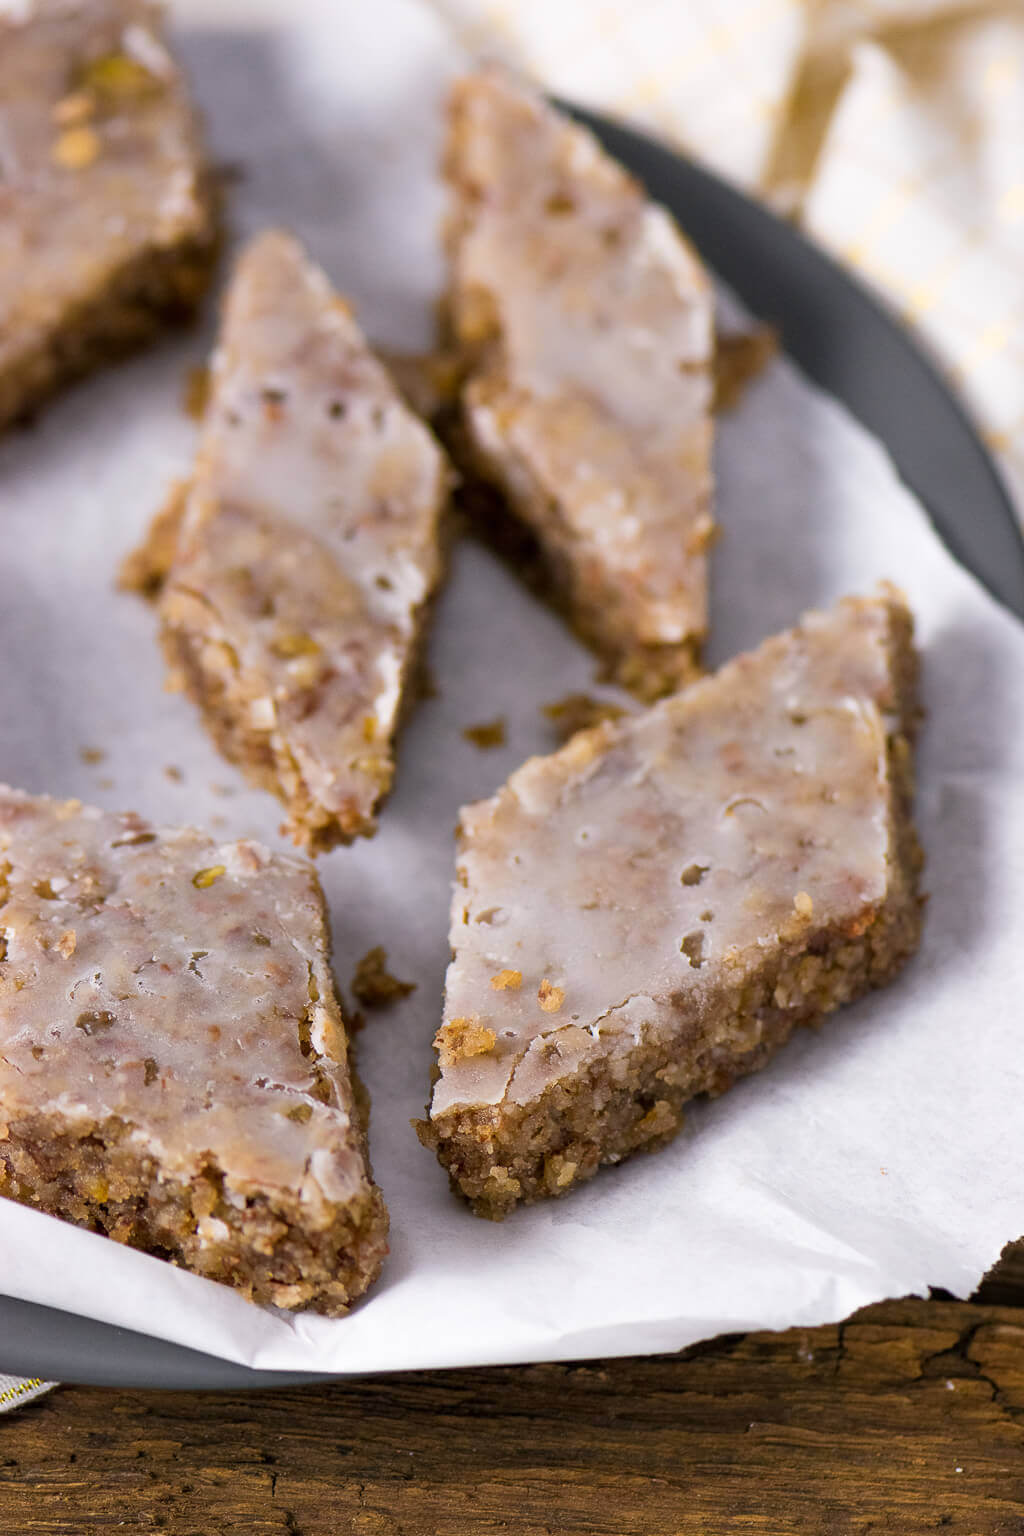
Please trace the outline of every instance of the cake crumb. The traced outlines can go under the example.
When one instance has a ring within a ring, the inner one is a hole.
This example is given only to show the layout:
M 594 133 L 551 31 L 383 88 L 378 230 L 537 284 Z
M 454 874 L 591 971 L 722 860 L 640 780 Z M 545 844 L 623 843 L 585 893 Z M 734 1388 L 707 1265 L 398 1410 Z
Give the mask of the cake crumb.
M 368 1007 L 385 1006 L 415 991 L 416 984 L 400 980 L 387 971 L 387 951 L 382 945 L 371 947 L 358 963 L 352 981 L 352 992 L 358 1001 Z
M 541 982 L 538 991 L 538 999 L 541 1009 L 546 1012 L 553 1013 L 560 1011 L 565 999 L 565 992 L 563 988 L 554 985 L 545 977 Z
M 453 1018 L 436 1032 L 433 1043 L 439 1054 L 439 1060 L 442 1067 L 447 1067 L 460 1060 L 488 1053 L 493 1050 L 496 1043 L 496 1033 L 482 1024 L 477 1016 Z
M 606 721 L 615 721 L 623 717 L 628 711 L 621 705 L 580 692 L 567 694 L 563 698 L 541 706 L 542 714 L 554 724 L 562 740 L 567 740 L 578 731 L 591 728 Z
M 103 762 L 106 758 L 107 754 L 105 750 L 101 748 L 93 746 L 84 746 L 79 749 L 79 756 L 82 762 L 88 765 L 95 765 Z
M 190 366 L 185 372 L 181 401 L 184 413 L 197 422 L 204 415 L 210 394 L 210 371 L 208 365 L 200 365 Z
M 714 362 L 714 407 L 715 412 L 731 410 L 739 404 L 747 388 L 761 373 L 778 351 L 778 334 L 772 327 L 760 326 L 754 329 L 730 334 L 718 334 Z
M 486 750 L 501 747 L 506 744 L 506 722 L 504 717 L 498 717 L 491 721 L 468 726 L 462 730 L 463 737 L 481 750 Z
M 419 698 L 423 701 L 439 698 L 441 691 L 434 673 L 430 667 L 425 661 L 421 661 L 417 671 L 417 682 Z
M 520 970 L 505 968 L 491 978 L 490 985 L 495 991 L 516 990 L 521 987 L 523 978 Z
M 178 765 L 170 764 L 165 766 L 164 771 L 165 777 L 174 782 L 180 783 L 184 781 L 184 772 Z

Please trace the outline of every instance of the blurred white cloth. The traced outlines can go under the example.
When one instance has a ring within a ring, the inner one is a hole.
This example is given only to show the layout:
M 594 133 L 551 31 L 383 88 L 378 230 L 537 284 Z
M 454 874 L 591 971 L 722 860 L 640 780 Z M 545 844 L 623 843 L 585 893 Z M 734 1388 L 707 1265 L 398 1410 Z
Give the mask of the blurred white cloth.
M 989 6 L 970 0 L 653 0 L 431 0 L 471 51 L 502 59 L 555 91 L 642 125 L 798 219 L 810 233 L 874 285 L 917 330 L 955 383 L 1000 463 L 1024 521 L 1024 6 L 1017 0 Z

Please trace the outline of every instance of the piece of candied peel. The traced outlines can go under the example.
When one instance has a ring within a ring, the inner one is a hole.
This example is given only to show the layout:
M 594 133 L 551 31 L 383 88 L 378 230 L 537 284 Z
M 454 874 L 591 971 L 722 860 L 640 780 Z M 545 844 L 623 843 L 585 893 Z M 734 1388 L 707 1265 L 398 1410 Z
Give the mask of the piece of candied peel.
M 451 1019 L 437 1031 L 433 1043 L 439 1055 L 439 1062 L 442 1068 L 449 1066 L 460 1060 L 490 1053 L 494 1049 L 496 1042 L 495 1032 L 481 1023 L 477 1016 Z
M 388 1005 L 410 994 L 416 989 L 416 983 L 403 981 L 392 975 L 387 969 L 387 951 L 382 945 L 371 947 L 358 963 L 352 981 L 352 992 L 358 1001 L 368 1007 L 379 1007 Z

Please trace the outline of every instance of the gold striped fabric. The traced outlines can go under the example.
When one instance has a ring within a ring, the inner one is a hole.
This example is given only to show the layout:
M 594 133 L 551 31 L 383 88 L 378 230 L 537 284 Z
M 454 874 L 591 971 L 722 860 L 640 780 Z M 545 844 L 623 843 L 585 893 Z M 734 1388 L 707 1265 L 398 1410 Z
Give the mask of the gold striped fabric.
M 19 1407 L 51 1390 L 57 1384 L 34 1378 L 24 1379 L 0 1374 L 0 1413 L 5 1413 Z

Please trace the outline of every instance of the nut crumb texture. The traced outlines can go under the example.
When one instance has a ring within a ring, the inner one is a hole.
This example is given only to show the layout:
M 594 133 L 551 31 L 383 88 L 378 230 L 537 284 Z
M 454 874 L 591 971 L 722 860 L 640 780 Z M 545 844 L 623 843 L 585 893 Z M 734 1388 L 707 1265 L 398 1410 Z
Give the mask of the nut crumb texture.
M 362 1091 L 354 1075 L 329 963 L 329 940 L 322 894 L 311 866 L 248 841 L 219 845 L 198 830 L 160 830 L 132 814 L 118 815 L 0 787 L 0 1194 L 232 1286 L 252 1301 L 340 1316 L 377 1276 L 387 1250 L 387 1212 L 368 1165 Z
M 3 146 L 0 214 L 0 427 L 27 417 L 61 384 L 138 347 L 161 329 L 188 320 L 208 286 L 218 242 L 214 182 L 204 160 L 200 130 L 181 72 L 164 39 L 160 8 L 146 0 L 35 0 L 0 13 L 0 142 Z
M 358 963 L 352 981 L 352 991 L 357 1001 L 368 1007 L 386 1006 L 407 996 L 416 990 L 416 983 L 400 980 L 387 970 L 387 951 L 380 945 L 370 948 Z
M 916 663 L 910 614 L 894 588 L 870 598 L 848 598 L 647 710 L 579 733 L 555 755 L 529 759 L 494 797 L 462 811 L 443 1022 L 436 1038 L 438 1074 L 420 1135 L 479 1214 L 501 1218 L 517 1204 L 564 1193 L 606 1164 L 663 1144 L 678 1132 L 686 1102 L 698 1094 L 716 1095 L 765 1063 L 793 1032 L 891 979 L 918 945 L 920 852 L 911 818 Z

